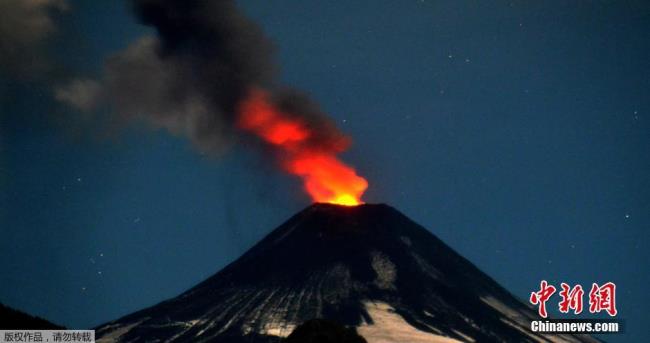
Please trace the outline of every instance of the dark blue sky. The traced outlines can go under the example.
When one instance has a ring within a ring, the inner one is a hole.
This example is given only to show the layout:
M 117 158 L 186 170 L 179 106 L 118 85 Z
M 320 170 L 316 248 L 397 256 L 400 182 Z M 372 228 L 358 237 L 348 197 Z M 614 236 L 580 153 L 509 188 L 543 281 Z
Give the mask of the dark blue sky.
M 371 182 L 365 201 L 389 203 L 427 228 L 523 300 L 544 280 L 574 284 L 613 281 L 618 285 L 618 317 L 627 321 L 627 334 L 606 337 L 609 342 L 640 341 L 646 332 L 650 230 L 650 6 L 644 1 L 481 2 L 469 1 L 239 1 L 275 42 L 284 82 L 309 92 L 355 142 L 344 158 Z M 0 302 L 72 327 L 91 327 L 174 296 L 219 270 L 291 215 L 310 203 L 297 181 L 270 168 L 258 154 L 236 147 L 219 160 L 201 155 L 184 139 L 134 126 L 118 133 L 92 129 L 76 113 L 53 100 L 48 85 L 0 79 L 0 270 Z M 65 15 L 56 53 L 74 73 L 99 74 L 104 57 L 127 46 L 148 30 L 136 24 L 122 2 L 74 2 Z

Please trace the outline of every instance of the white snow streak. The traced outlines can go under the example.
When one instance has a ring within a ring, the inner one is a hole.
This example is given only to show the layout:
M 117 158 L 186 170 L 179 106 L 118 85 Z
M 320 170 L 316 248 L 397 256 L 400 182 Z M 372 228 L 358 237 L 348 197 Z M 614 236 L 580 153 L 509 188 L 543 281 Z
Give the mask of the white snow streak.
M 374 323 L 370 325 L 364 324 L 357 328 L 358 333 L 364 337 L 370 343 L 393 343 L 398 342 L 421 343 L 459 343 L 460 341 L 447 337 L 436 335 L 419 330 L 408 323 L 399 315 L 395 313 L 393 308 L 388 304 L 381 302 L 366 302 L 365 306 Z

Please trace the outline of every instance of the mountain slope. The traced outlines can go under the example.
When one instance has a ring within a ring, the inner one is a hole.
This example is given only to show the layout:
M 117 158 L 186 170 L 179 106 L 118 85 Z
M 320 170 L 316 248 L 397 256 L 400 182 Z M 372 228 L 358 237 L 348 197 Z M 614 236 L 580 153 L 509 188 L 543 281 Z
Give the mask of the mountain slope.
M 66 328 L 52 323 L 39 317 L 33 316 L 4 305 L 0 303 L 0 330 L 62 330 Z
M 554 336 L 538 336 L 528 332 L 529 320 L 537 315 L 468 261 L 456 253 L 428 231 L 387 205 L 366 205 L 348 207 L 325 204 L 315 204 L 300 212 L 271 233 L 237 260 L 213 276 L 177 297 L 99 327 L 96 335 L 103 341 L 145 341 L 276 342 L 290 334 L 297 325 L 314 318 L 332 319 L 354 328 L 370 342 L 417 342 L 496 341 L 529 342 L 546 341 L 585 342 L 596 341 L 588 337 Z

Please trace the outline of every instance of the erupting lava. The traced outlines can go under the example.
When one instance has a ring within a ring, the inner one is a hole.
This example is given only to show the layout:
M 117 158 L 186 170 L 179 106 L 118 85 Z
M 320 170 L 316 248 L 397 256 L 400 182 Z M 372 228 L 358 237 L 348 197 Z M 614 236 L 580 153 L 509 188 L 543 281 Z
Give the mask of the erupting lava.
M 364 178 L 357 175 L 355 170 L 340 160 L 336 155 L 344 149 L 336 149 L 314 146 L 312 138 L 316 135 L 304 122 L 277 108 L 269 99 L 268 95 L 263 90 L 255 89 L 249 95 L 240 105 L 237 123 L 238 127 L 254 134 L 278 150 L 283 168 L 288 172 L 302 178 L 305 189 L 315 202 L 323 202 L 351 206 L 362 204 L 361 198 L 368 185 Z

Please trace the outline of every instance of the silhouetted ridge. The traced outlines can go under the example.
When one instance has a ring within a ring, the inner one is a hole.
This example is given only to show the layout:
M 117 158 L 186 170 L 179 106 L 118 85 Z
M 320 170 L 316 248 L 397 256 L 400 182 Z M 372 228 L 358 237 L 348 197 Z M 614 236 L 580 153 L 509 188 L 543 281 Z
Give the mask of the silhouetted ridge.
M 66 329 L 63 327 L 52 323 L 44 319 L 13 309 L 2 304 L 0 304 L 0 330 L 53 330 Z

